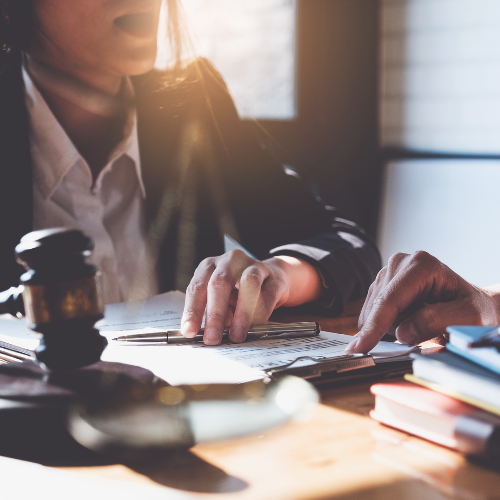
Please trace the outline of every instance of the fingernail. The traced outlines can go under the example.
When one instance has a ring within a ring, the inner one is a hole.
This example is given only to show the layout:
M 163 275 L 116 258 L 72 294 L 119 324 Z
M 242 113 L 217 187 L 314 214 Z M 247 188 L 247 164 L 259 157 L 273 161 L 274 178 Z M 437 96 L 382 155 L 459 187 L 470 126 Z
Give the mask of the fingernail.
M 196 325 L 192 322 L 190 321 L 186 321 L 188 322 L 183 323 L 181 327 L 181 332 L 183 336 L 190 338 L 194 337 L 198 332 Z
M 233 326 L 230 330 L 229 337 L 232 342 L 234 342 L 239 343 L 244 341 L 245 337 L 245 331 L 243 327 L 239 326 Z
M 346 353 L 350 353 L 354 351 L 358 343 L 359 339 L 357 338 L 355 338 L 352 342 L 348 344 L 344 351 Z
M 221 340 L 221 332 L 218 330 L 214 328 L 208 328 L 210 329 L 205 329 L 204 336 L 204 343 L 208 345 L 216 345 L 220 344 Z
M 410 345 L 418 343 L 419 336 L 415 326 L 412 321 L 406 321 L 408 322 L 401 323 L 396 330 L 396 336 L 399 341 L 404 344 Z

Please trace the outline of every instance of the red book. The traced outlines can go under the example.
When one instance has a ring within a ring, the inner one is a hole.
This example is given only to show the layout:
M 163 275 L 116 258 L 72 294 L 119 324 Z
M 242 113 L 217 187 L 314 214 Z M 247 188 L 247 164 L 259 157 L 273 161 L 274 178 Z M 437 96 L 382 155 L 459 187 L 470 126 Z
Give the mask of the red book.
M 492 437 L 497 435 L 500 428 L 500 422 L 499 418 L 453 398 L 407 382 L 383 383 L 373 385 L 370 390 L 376 397 L 375 409 L 370 412 L 371 417 L 384 424 L 436 443 L 468 454 L 481 455 L 488 455 L 499 452 L 491 449 Z

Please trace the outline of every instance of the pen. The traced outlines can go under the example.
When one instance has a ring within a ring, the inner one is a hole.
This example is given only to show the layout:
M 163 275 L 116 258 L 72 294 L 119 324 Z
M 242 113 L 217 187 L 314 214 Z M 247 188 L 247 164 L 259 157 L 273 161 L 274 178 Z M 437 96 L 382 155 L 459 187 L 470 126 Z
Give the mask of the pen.
M 247 340 L 259 340 L 289 338 L 310 337 L 318 335 L 320 331 L 319 323 L 315 322 L 301 322 L 297 323 L 257 325 L 250 328 L 247 336 Z M 195 342 L 203 342 L 204 329 L 201 329 L 198 334 L 191 338 L 184 337 L 179 330 L 170 330 L 163 332 L 158 332 L 124 335 L 111 339 L 114 341 L 126 342 L 132 344 L 152 344 L 156 343 L 179 344 L 187 344 Z M 229 341 L 229 328 L 224 328 L 222 340 Z

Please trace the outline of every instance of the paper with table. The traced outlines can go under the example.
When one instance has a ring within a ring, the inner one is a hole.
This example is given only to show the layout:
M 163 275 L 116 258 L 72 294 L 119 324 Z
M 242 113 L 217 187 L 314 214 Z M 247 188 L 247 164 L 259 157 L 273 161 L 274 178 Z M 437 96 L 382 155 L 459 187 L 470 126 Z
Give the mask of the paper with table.
M 173 385 L 217 383 L 240 383 L 265 377 L 267 371 L 289 364 L 299 357 L 308 357 L 294 363 L 294 367 L 314 364 L 326 358 L 333 358 L 343 356 L 346 345 L 352 340 L 351 336 L 322 331 L 317 337 L 294 339 L 261 340 L 235 344 L 226 344 L 219 346 L 206 346 L 202 344 L 182 345 L 124 345 L 111 340 L 120 332 L 158 332 L 179 327 L 184 304 L 184 293 L 176 291 L 158 295 L 140 303 L 125 303 L 106 306 L 105 319 L 98 323 L 101 333 L 108 338 L 109 344 L 102 356 L 102 360 L 132 364 L 146 368 Z M 15 343 L 15 337 L 27 348 L 35 349 L 40 337 L 26 329 L 24 320 L 8 319 L 1 318 L 0 323 L 0 341 Z M 416 348 L 388 342 L 381 342 L 371 353 L 376 363 L 405 359 Z

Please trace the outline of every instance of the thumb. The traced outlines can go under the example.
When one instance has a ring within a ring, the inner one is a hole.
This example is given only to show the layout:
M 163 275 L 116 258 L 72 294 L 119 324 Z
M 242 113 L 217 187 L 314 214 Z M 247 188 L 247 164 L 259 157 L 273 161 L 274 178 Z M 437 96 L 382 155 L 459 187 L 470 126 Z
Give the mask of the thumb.
M 427 305 L 416 312 L 397 327 L 396 332 L 396 336 L 399 341 L 404 344 L 414 345 L 434 338 L 446 334 L 446 328 L 450 325 L 460 323 L 460 306 L 455 302 L 450 302 Z

